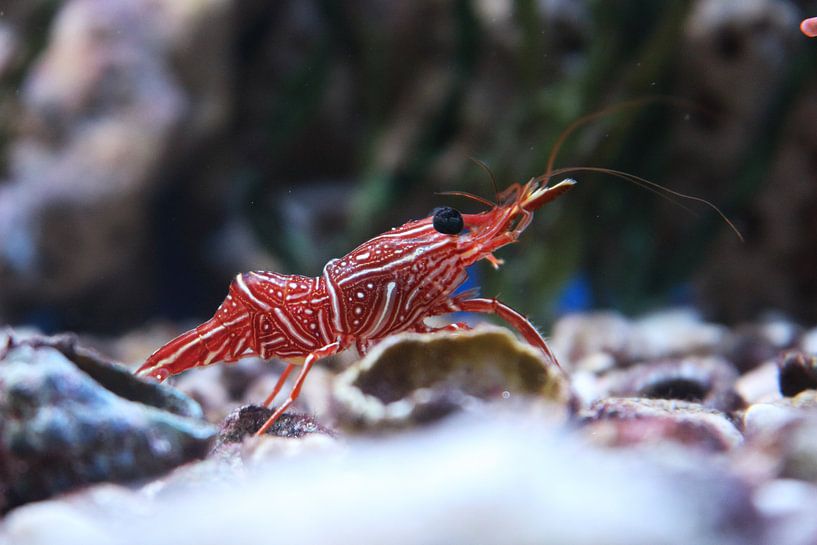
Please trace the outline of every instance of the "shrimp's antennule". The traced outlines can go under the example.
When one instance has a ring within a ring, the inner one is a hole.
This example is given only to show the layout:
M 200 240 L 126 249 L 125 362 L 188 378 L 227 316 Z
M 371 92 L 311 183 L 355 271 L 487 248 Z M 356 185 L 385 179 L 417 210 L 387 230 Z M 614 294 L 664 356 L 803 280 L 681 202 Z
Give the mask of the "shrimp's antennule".
M 472 156 L 468 156 L 469 159 L 489 174 L 492 184 L 494 191 L 495 197 L 495 201 L 499 203 L 499 192 L 498 187 L 495 176 L 493 172 L 489 166 L 484 162 Z
M 446 191 L 444 192 L 435 192 L 435 195 L 444 196 L 458 196 L 467 198 L 484 204 L 490 208 L 494 208 L 496 204 L 484 198 L 467 192 L 459 191 Z

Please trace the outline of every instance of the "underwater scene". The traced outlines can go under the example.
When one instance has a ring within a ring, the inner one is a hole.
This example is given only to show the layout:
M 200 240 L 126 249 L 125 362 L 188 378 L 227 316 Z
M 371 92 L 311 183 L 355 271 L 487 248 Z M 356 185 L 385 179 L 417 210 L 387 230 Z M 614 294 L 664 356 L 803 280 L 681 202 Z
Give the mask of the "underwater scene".
M 0 0 L 0 544 L 215 544 L 233 543 L 400 544 L 817 544 L 817 56 L 817 0 L 358 0 Z

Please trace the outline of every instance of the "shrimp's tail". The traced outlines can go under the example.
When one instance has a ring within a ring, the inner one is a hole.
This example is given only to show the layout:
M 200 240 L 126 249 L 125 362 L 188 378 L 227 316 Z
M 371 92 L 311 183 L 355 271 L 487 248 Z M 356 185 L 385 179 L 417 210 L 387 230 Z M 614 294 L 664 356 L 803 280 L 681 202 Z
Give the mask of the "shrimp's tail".
M 160 382 L 193 367 L 204 366 L 219 362 L 232 362 L 242 357 L 249 347 L 249 331 L 243 331 L 239 328 L 227 327 L 214 316 L 203 324 L 180 335 L 154 352 L 135 373 L 140 376 L 150 376 Z

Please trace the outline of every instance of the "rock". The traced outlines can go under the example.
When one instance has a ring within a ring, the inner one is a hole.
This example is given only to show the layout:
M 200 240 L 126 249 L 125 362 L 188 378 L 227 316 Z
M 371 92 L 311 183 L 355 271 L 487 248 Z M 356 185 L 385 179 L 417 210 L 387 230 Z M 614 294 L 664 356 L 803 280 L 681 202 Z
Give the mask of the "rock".
M 778 358 L 779 378 L 779 382 L 780 392 L 785 396 L 790 397 L 794 396 L 807 389 L 817 389 L 817 356 L 810 356 L 802 352 L 796 351 L 791 351 L 783 354 Z
M 782 463 L 781 472 L 781 477 L 804 480 L 817 483 L 817 446 L 817 414 L 812 414 L 799 418 L 790 425 L 782 428 L 776 442 L 781 447 L 782 453 L 781 459 Z
M 374 347 L 367 356 L 339 375 L 335 383 L 334 397 L 338 406 L 339 418 L 345 422 L 363 426 L 400 426 L 435 420 L 455 410 L 490 400 L 497 401 L 520 395 L 547 400 L 564 409 L 568 408 L 571 396 L 565 376 L 532 347 L 519 341 L 506 329 L 484 326 L 471 331 L 427 334 L 404 333 L 390 337 Z
M 756 403 L 749 406 L 743 416 L 743 427 L 747 436 L 756 436 L 765 439 L 780 434 L 782 430 L 804 419 L 817 417 L 817 391 L 810 390 L 802 392 L 793 398 L 785 398 L 768 402 Z
M 793 397 L 791 401 L 793 406 L 797 408 L 804 409 L 813 410 L 817 409 L 817 390 L 806 390 Z
M 18 342 L 12 337 L 0 356 L 0 480 L 4 510 L 94 482 L 109 481 L 125 482 L 157 475 L 187 461 L 205 456 L 215 432 L 213 427 L 192 417 L 200 414 L 194 403 L 168 388 L 140 381 L 123 368 L 107 365 L 93 357 L 92 353 L 75 346 L 66 338 L 37 338 Z
M 776 432 L 783 427 L 798 419 L 801 414 L 791 404 L 790 400 L 779 400 L 779 401 L 755 403 L 749 406 L 744 413 L 743 418 L 743 428 L 745 433 L 748 437 L 763 436 L 767 436 Z
M 589 314 L 575 314 L 564 317 L 557 321 L 553 329 L 551 343 L 553 348 L 562 358 L 572 362 L 576 362 L 575 367 L 589 367 L 594 368 L 598 366 L 595 359 L 591 365 L 585 365 L 579 362 L 586 358 L 593 358 L 599 353 L 608 354 L 617 359 L 629 357 L 628 342 L 631 332 L 631 324 L 622 315 L 611 312 L 597 312 Z M 605 360 L 603 367 L 609 367 L 609 361 Z
M 616 397 L 639 397 L 655 399 L 672 399 L 699 402 L 705 406 L 725 412 L 731 412 L 741 408 L 744 404 L 738 393 L 734 389 L 737 373 L 730 363 L 718 357 L 690 357 L 640 364 L 624 370 L 613 372 L 604 377 L 608 387 L 608 395 Z
M 641 444 L 660 444 L 666 440 L 711 451 L 727 451 L 743 443 L 742 435 L 735 425 L 720 412 L 696 403 L 663 399 L 609 398 L 595 403 L 581 413 L 585 433 L 598 443 L 609 446 L 631 446 Z
M 670 465 L 644 452 L 597 450 L 562 433 L 542 431 L 537 420 L 522 420 L 492 413 L 485 415 L 460 415 L 433 426 L 372 440 L 353 438 L 328 458 L 325 451 L 303 452 L 294 457 L 267 457 L 262 464 L 249 468 L 244 479 L 165 494 L 135 510 L 118 504 L 66 504 L 58 499 L 21 508 L 0 524 L 0 541 L 19 543 L 103 544 L 262 543 L 274 534 L 277 541 L 305 543 L 411 544 L 428 542 L 497 544 L 518 543 L 641 545 L 761 545 L 764 528 L 752 501 L 751 488 L 719 463 L 693 455 Z M 304 442 L 270 439 L 274 443 L 297 446 Z M 71 519 L 63 526 L 55 523 Z
M 817 448 L 817 404 L 813 401 L 810 410 L 797 409 L 793 405 L 785 406 L 785 401 L 775 404 L 760 404 L 750 407 L 751 413 L 747 411 L 747 427 L 746 432 L 749 443 L 754 449 L 774 461 L 776 476 L 808 481 L 817 484 L 817 458 L 813 455 Z
M 752 324 L 743 324 L 735 328 L 734 333 L 725 347 L 725 355 L 742 372 L 746 372 L 768 361 L 774 360 L 781 351 L 792 348 L 797 341 L 800 330 L 798 326 L 787 321 L 776 319 L 771 319 L 760 323 Z
M 777 364 L 771 361 L 760 365 L 740 376 L 735 383 L 735 389 L 742 398 L 749 404 L 779 399 L 781 396 L 778 384 L 778 377 L 779 373 Z
M 272 414 L 273 410 L 260 406 L 251 405 L 240 407 L 232 412 L 223 422 L 216 441 L 216 448 L 223 444 L 234 443 L 239 443 L 256 432 Z M 309 434 L 318 433 L 333 436 L 334 432 L 318 423 L 307 414 L 285 413 L 266 431 L 266 435 L 289 438 L 301 438 Z
M 766 543 L 777 543 L 789 545 L 811 545 L 817 542 L 817 520 L 813 515 L 817 508 L 817 487 L 813 484 L 790 479 L 776 479 L 759 485 L 753 495 L 753 501 L 760 515 L 769 522 L 769 527 L 766 537 Z
M 674 309 L 668 311 L 647 315 L 636 321 L 629 321 L 619 314 L 608 312 L 599 312 L 565 317 L 558 321 L 554 327 L 552 344 L 556 352 L 575 364 L 575 368 L 592 369 L 609 368 L 611 355 L 619 366 L 625 366 L 635 362 L 690 354 L 701 355 L 715 352 L 728 337 L 728 330 L 723 326 L 703 322 L 695 312 L 685 309 Z
M 803 334 L 800 340 L 800 344 L 799 348 L 803 351 L 809 354 L 817 356 L 817 328 L 812 328 Z
M 728 329 L 721 325 L 704 322 L 696 311 L 684 308 L 677 308 L 653 313 L 642 317 L 636 321 L 630 348 L 632 360 L 649 360 L 686 355 L 703 355 L 716 352 L 729 336 Z
M 260 464 L 276 463 L 288 458 L 293 458 L 309 455 L 313 453 L 320 453 L 324 455 L 342 450 L 342 444 L 326 433 L 309 433 L 295 441 L 283 436 L 266 435 L 258 440 L 248 441 L 241 445 L 240 452 L 241 463 L 247 467 L 251 467 Z

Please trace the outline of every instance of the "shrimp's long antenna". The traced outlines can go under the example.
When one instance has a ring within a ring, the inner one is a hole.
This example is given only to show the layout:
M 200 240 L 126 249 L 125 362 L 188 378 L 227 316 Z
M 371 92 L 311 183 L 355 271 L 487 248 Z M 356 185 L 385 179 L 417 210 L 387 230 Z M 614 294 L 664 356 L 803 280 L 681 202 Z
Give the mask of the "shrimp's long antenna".
M 551 176 L 557 176 L 577 172 L 594 172 L 607 174 L 627 180 L 642 188 L 654 193 L 689 212 L 694 213 L 691 209 L 674 200 L 672 197 L 682 198 L 701 203 L 705 205 L 717 213 L 735 234 L 741 242 L 746 242 L 743 236 L 734 224 L 715 204 L 703 198 L 672 190 L 661 185 L 641 177 L 621 171 L 599 167 L 565 167 L 551 172 Z
M 678 192 L 646 179 L 625 172 L 599 167 L 573 167 L 554 170 L 555 161 L 566 139 L 579 128 L 599 118 L 614 112 L 653 103 L 663 103 L 690 108 L 708 115 L 714 115 L 712 112 L 689 100 L 681 98 L 668 96 L 651 96 L 623 102 L 584 116 L 571 123 L 558 137 L 549 155 L 545 174 L 538 178 L 546 185 L 553 176 L 580 171 L 605 173 L 631 182 L 668 200 L 674 204 L 691 212 L 691 210 L 671 198 L 673 197 L 682 198 L 702 203 L 715 211 L 736 235 L 741 242 L 745 242 L 744 237 L 730 219 L 715 205 L 706 199 Z M 815 18 L 815 27 L 817 27 L 817 18 Z
M 543 176 L 545 181 L 549 180 L 553 173 L 553 167 L 558 154 L 567 138 L 579 128 L 597 119 L 621 110 L 642 106 L 646 104 L 657 103 L 663 103 L 672 104 L 681 107 L 688 107 L 706 114 L 713 115 L 709 111 L 689 100 L 676 97 L 666 96 L 661 95 L 659 96 L 652 96 L 629 100 L 608 107 L 596 112 L 581 117 L 574 121 L 563 130 L 557 139 L 549 155 L 546 172 Z

